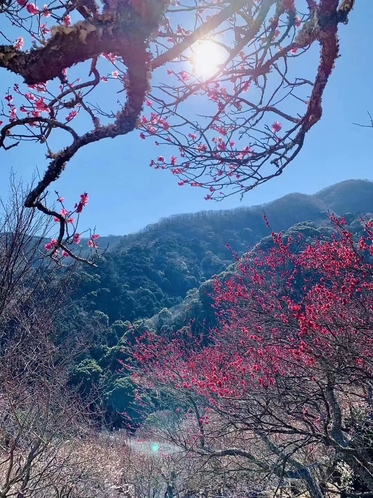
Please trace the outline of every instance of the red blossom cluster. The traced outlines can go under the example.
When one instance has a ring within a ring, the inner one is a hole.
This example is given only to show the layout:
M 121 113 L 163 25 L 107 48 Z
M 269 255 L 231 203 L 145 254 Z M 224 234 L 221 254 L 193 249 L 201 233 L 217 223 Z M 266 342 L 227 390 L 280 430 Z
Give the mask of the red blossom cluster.
M 78 228 L 79 216 L 82 212 L 84 207 L 88 205 L 89 198 L 86 192 L 80 195 L 80 199 L 78 203 L 75 203 L 73 211 L 65 208 L 65 199 L 56 192 L 57 196 L 57 202 L 61 204 L 61 208 L 59 213 L 55 213 L 54 221 L 61 224 L 62 229 L 58 238 L 53 238 L 44 246 L 47 251 L 51 251 L 50 256 L 59 262 L 61 257 L 63 258 L 72 257 L 76 259 L 81 259 L 70 250 L 69 245 L 78 245 L 81 243 L 82 233 L 78 233 Z M 87 242 L 88 247 L 91 249 L 98 249 L 98 245 L 97 240 L 101 237 L 95 233 L 91 233 Z M 78 215 L 77 220 L 73 217 L 74 213 Z M 72 230 L 68 230 L 70 226 Z M 61 233 L 64 235 L 61 237 Z
M 134 378 L 147 389 L 165 390 L 179 400 L 195 399 L 201 411 L 206 407 L 213 412 L 227 432 L 240 434 L 242 442 L 248 433 L 274 455 L 283 455 L 283 473 L 289 464 L 287 448 L 291 448 L 292 459 L 301 465 L 303 450 L 312 446 L 314 456 L 337 454 L 363 479 L 366 454 L 359 458 L 361 421 L 370 417 L 372 408 L 371 387 L 373 376 L 373 221 L 362 221 L 363 234 L 357 238 L 347 229 L 345 219 L 332 216 L 331 220 L 336 231 L 330 240 L 321 239 L 309 244 L 272 232 L 272 248 L 267 251 L 254 250 L 238 261 L 235 274 L 216 279 L 214 289 L 214 303 L 219 324 L 196 348 L 180 331 L 172 338 L 149 336 L 139 342 L 136 358 L 141 367 Z M 209 423 L 204 419 L 199 435 L 200 452 L 208 443 Z M 210 440 L 210 453 L 217 451 L 215 439 Z M 215 426 L 211 430 L 211 438 L 216 430 Z

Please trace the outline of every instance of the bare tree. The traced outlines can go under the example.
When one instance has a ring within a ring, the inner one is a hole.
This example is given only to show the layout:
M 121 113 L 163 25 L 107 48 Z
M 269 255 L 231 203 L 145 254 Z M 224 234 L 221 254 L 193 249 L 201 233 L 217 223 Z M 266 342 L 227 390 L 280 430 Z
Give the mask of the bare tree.
M 84 332 L 67 333 L 62 324 L 71 304 L 69 292 L 76 279 L 73 265 L 64 267 L 53 264 L 50 258 L 45 258 L 44 243 L 49 229 L 47 219 L 42 214 L 24 207 L 24 192 L 21 186 L 13 181 L 10 200 L 1 204 L 0 223 L 0 473 L 0 497 L 78 498 L 89 497 L 115 498 L 118 494 L 114 488 L 118 480 L 118 466 L 121 460 L 115 452 L 116 465 L 110 474 L 104 462 L 105 458 L 112 463 L 115 458 L 108 459 L 108 451 L 99 452 L 97 429 L 89 417 L 89 411 L 70 384 L 70 375 L 76 358 L 85 348 Z

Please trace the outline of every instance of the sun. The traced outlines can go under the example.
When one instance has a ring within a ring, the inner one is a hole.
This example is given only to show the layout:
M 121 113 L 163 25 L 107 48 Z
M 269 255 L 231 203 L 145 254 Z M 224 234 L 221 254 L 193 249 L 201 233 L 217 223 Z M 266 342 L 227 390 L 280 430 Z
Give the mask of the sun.
M 219 69 L 219 65 L 224 62 L 225 52 L 222 47 L 212 41 L 202 41 L 192 47 L 193 53 L 191 59 L 191 63 L 193 67 L 193 73 L 198 77 L 204 79 L 212 77 Z

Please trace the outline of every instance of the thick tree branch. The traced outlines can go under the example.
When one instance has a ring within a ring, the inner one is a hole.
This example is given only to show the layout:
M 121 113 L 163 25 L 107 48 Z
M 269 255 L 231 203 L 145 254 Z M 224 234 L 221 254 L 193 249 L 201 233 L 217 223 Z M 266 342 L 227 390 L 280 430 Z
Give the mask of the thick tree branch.
M 79 150 L 86 145 L 93 143 L 105 138 L 114 138 L 119 135 L 127 134 L 135 128 L 139 116 L 141 112 L 146 93 L 148 89 L 148 55 L 146 51 L 146 44 L 140 42 L 128 55 L 128 77 L 129 81 L 127 89 L 127 101 L 122 111 L 118 113 L 117 117 L 114 123 L 106 126 L 102 126 L 95 130 L 86 133 L 80 137 L 76 138 L 71 145 L 65 148 L 55 155 L 42 179 L 26 198 L 25 207 L 36 207 L 40 209 L 39 198 L 43 194 L 50 184 L 59 178 L 67 163 L 76 153 Z
M 246 5 L 252 4 L 252 0 L 234 0 L 220 12 L 211 17 L 209 20 L 204 23 L 191 34 L 183 39 L 183 41 L 177 44 L 153 60 L 152 65 L 152 69 L 155 69 L 174 59 L 182 54 L 185 50 L 211 32 L 230 17 L 241 9 Z M 277 0 L 270 0 L 273 5 Z
M 42 47 L 26 52 L 21 51 L 12 46 L 0 46 L 0 66 L 23 77 L 26 83 L 30 85 L 45 82 L 59 76 L 63 70 L 81 62 L 88 60 L 106 52 L 121 56 L 125 64 L 127 64 L 127 56 L 133 52 L 135 46 L 140 39 L 145 40 L 151 33 L 139 29 L 139 22 L 138 15 L 134 11 L 123 20 L 110 20 L 106 18 L 101 20 L 99 15 L 96 19 L 79 22 L 69 27 L 61 26 L 54 29 L 51 39 Z

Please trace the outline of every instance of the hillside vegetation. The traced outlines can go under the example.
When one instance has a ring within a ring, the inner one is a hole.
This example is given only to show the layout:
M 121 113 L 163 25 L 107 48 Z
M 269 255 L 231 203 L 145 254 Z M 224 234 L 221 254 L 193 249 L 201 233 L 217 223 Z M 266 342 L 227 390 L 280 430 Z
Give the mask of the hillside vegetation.
M 111 238 L 109 248 L 96 269 L 85 269 L 86 277 L 79 289 L 79 298 L 84 299 L 86 309 L 93 311 L 98 310 L 106 314 L 111 322 L 118 320 L 133 320 L 150 317 L 165 307 L 171 307 L 180 303 L 191 289 L 196 288 L 213 275 L 219 273 L 233 262 L 231 250 L 241 255 L 271 233 L 263 218 L 265 214 L 273 231 L 283 231 L 301 222 L 310 221 L 319 227 L 327 225 L 329 212 L 341 215 L 349 212 L 357 214 L 373 212 L 373 182 L 351 179 L 327 188 L 314 195 L 290 194 L 265 205 L 217 211 L 204 211 L 193 214 L 176 215 L 149 226 L 137 233 L 119 238 Z M 101 243 L 102 247 L 107 247 L 105 238 Z
M 113 249 L 106 252 L 96 268 L 85 267 L 79 276 L 79 283 L 76 287 L 73 307 L 65 324 L 89 323 L 92 331 L 88 351 L 80 358 L 73 377 L 74 384 L 81 384 L 83 391 L 89 392 L 93 386 L 100 388 L 102 401 L 109 419 L 117 425 L 123 422 L 122 413 L 127 410 L 132 397 L 132 383 L 121 371 L 121 366 L 129 360 L 124 346 L 129 338 L 150 329 L 159 333 L 168 330 L 176 330 L 191 323 L 194 332 L 203 332 L 215 324 L 215 313 L 211 306 L 212 276 L 230 270 L 236 258 L 255 245 L 265 250 L 272 245 L 271 230 L 285 231 L 287 235 L 302 235 L 303 239 L 311 241 L 329 234 L 330 229 L 328 215 L 332 212 L 339 215 L 344 214 L 354 233 L 360 232 L 360 215 L 373 212 L 373 182 L 351 180 L 328 188 L 312 196 L 300 194 L 291 194 L 266 205 L 232 210 L 212 211 L 173 216 L 148 227 L 138 233 L 122 237 Z M 268 218 L 271 228 L 265 225 L 264 214 Z M 345 211 L 336 211 L 335 206 L 342 206 Z

